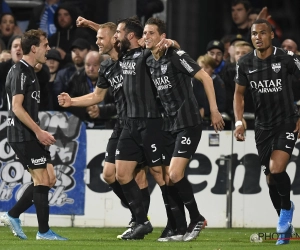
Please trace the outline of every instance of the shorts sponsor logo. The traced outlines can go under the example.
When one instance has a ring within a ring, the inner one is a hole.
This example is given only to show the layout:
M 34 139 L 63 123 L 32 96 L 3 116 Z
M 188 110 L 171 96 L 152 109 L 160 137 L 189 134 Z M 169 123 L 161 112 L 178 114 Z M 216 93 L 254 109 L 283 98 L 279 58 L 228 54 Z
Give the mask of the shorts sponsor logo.
M 120 152 L 117 148 L 115 154 L 115 155 L 119 155 L 120 153 Z
M 188 152 L 186 151 L 182 151 L 178 150 L 179 155 L 180 154 Z
M 31 160 L 32 164 L 37 165 L 42 165 L 46 163 L 46 159 L 43 155 L 43 157 L 37 159 L 31 158 Z
M 293 148 L 288 146 L 288 145 L 284 146 L 289 149 Z

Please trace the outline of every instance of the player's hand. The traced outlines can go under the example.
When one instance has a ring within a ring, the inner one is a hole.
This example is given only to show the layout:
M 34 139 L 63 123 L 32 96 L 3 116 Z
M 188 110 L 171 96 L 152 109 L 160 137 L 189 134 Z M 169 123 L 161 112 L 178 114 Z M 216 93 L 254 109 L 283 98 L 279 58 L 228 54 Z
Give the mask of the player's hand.
M 139 46 L 143 48 L 145 48 L 145 39 L 144 38 L 140 38 L 138 41 Z
M 245 141 L 245 129 L 243 125 L 239 125 L 241 126 L 237 126 L 234 132 L 234 135 L 237 141 Z
M 53 145 L 56 141 L 54 137 L 48 132 L 44 130 L 41 130 L 36 133 L 36 136 L 40 143 L 46 146 L 48 146 Z
M 59 96 L 58 94 L 58 102 L 60 106 L 65 107 L 70 107 L 71 105 L 71 98 L 68 93 L 63 92 L 63 94 L 62 92 Z
M 298 132 L 298 136 L 297 137 L 299 140 L 300 136 L 300 120 L 299 118 L 296 124 L 295 130 L 293 131 L 294 133 Z
M 164 38 L 162 38 L 158 44 L 155 46 L 158 47 L 160 51 L 165 51 L 163 50 L 167 49 L 173 45 L 173 40 Z
M 268 9 L 267 7 L 263 7 L 259 14 L 258 15 L 256 19 L 258 20 L 259 19 L 269 20 L 271 17 L 272 16 L 268 14 Z
M 213 111 L 215 112 L 211 112 L 211 126 L 213 126 L 216 133 L 219 131 L 220 131 L 224 129 L 225 123 L 223 119 L 221 113 L 220 115 L 219 111 Z
M 76 21 L 76 26 L 79 27 L 89 27 L 88 24 L 88 20 L 80 16 L 79 16 Z
M 99 117 L 100 113 L 100 110 L 98 106 L 97 105 L 93 105 L 88 107 L 87 106 L 87 111 L 90 117 L 94 119 L 95 118 Z
M 62 59 L 64 59 L 66 55 L 66 52 L 62 49 L 58 47 L 55 47 L 55 48 L 60 54 Z

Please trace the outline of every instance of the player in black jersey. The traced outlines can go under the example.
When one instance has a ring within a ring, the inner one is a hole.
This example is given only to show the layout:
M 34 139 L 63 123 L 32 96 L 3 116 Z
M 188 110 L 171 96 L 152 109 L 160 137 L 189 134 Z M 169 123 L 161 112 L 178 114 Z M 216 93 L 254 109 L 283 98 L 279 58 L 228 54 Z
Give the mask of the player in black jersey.
M 195 77 L 203 83 L 210 104 L 212 124 L 216 132 L 223 129 L 224 123 L 221 115 L 218 111 L 216 103 L 212 80 L 198 64 L 194 61 L 183 51 L 170 48 L 165 52 L 159 51 L 156 45 L 166 34 L 166 26 L 164 22 L 157 18 L 151 18 L 146 21 L 144 32 L 145 47 L 150 49 L 152 53 L 148 58 L 146 62 L 150 70 L 151 77 L 156 89 L 162 105 L 164 109 L 164 123 L 163 127 L 167 138 L 165 146 L 167 158 L 172 158 L 170 164 L 167 161 L 166 165 L 170 165 L 168 169 L 168 173 L 170 180 L 169 186 L 173 183 L 181 199 L 189 211 L 191 222 L 188 228 L 186 228 L 186 222 L 181 220 L 177 220 L 177 235 L 170 237 L 170 240 L 182 241 L 189 241 L 197 237 L 206 224 L 205 218 L 199 213 L 191 185 L 183 174 L 190 159 L 196 150 L 202 133 L 201 123 L 201 119 L 197 103 L 193 93 L 191 82 L 191 77 Z M 176 207 L 176 203 L 171 199 L 170 204 L 172 208 L 175 218 L 179 219 L 181 217 L 180 212 Z
M 237 64 L 235 82 L 236 80 L 236 87 L 234 97 L 234 107 L 236 123 L 236 128 L 234 134 L 238 141 L 245 141 L 244 131 L 245 131 L 241 121 L 243 117 L 244 107 L 244 93 L 247 86 L 251 91 L 255 107 L 255 137 L 256 145 L 261 164 L 266 175 L 269 192 L 272 203 L 278 214 L 277 233 L 281 233 L 276 245 L 288 244 L 291 236 L 294 205 L 290 200 L 291 183 L 286 168 L 290 158 L 296 141 L 299 136 L 300 121 L 293 101 L 292 84 L 289 80 L 289 75 L 293 74 L 300 79 L 300 62 L 298 57 L 291 52 L 272 46 L 272 39 L 275 37 L 270 24 L 267 20 L 258 19 L 253 24 L 251 28 L 251 38 L 255 50 L 241 58 Z
M 48 221 L 49 219 L 49 212 L 48 195 L 49 189 L 55 182 L 55 176 L 53 166 L 50 162 L 50 153 L 47 147 L 55 143 L 55 138 L 49 133 L 41 129 L 39 125 L 38 113 L 40 100 L 40 87 L 34 69 L 35 65 L 46 62 L 46 54 L 50 49 L 48 42 L 46 33 L 41 30 L 29 30 L 22 35 L 21 42 L 23 53 L 22 59 L 11 68 L 7 76 L 6 83 L 6 90 L 8 98 L 8 104 L 7 137 L 10 145 L 25 168 L 30 173 L 34 183 L 33 192 L 33 199 L 36 210 L 39 228 L 36 238 L 38 240 L 68 240 L 53 232 L 49 227 Z M 11 217 L 7 212 L 5 218 L 1 218 L 20 238 L 27 239 L 19 236 L 20 229 L 20 219 Z

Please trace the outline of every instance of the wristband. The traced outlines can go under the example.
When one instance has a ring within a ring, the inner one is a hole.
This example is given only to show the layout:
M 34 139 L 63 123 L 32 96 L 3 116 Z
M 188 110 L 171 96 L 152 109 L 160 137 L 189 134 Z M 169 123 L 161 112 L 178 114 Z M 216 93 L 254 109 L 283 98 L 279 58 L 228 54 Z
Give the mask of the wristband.
M 242 121 L 240 120 L 238 121 L 236 121 L 235 126 L 236 127 L 243 125 Z

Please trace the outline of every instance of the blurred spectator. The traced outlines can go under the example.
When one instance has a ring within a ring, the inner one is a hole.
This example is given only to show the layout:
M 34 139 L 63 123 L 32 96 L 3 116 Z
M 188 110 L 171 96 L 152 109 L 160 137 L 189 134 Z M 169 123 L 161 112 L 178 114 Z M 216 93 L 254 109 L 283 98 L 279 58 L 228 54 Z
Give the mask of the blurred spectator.
M 84 69 L 79 70 L 73 75 L 68 83 L 68 88 L 66 92 L 72 97 L 76 97 L 84 95 L 89 93 L 93 93 L 96 83 L 98 79 L 98 71 L 99 71 L 101 62 L 109 58 L 109 56 L 105 55 L 101 55 L 96 51 L 91 51 L 86 55 L 85 60 Z M 115 105 L 114 98 L 111 91 L 108 91 L 103 101 L 97 105 L 93 105 L 87 108 L 83 107 L 72 107 L 67 110 L 71 112 L 77 116 L 82 120 L 87 122 L 89 128 L 94 128 L 92 127 L 101 128 L 113 128 L 113 124 L 109 123 L 111 117 L 116 116 L 116 109 Z
M 230 60 L 230 56 L 229 51 L 230 43 L 234 36 L 235 35 L 226 35 L 222 37 L 220 41 L 224 44 L 224 48 L 223 59 L 225 61 Z
M 164 5 L 162 1 L 160 0 L 137 0 L 136 3 L 136 13 L 140 20 L 143 18 L 145 22 L 146 21 L 153 15 L 153 14 L 161 12 L 164 10 Z
M 223 112 L 225 111 L 226 99 L 226 93 L 224 83 L 220 77 L 218 75 L 214 74 L 214 70 L 216 66 L 216 64 L 215 60 L 211 57 L 207 55 L 203 55 L 203 56 L 198 57 L 197 62 L 202 69 L 208 73 L 211 77 L 212 78 L 215 91 L 216 99 L 219 112 Z M 200 113 L 202 117 L 210 117 L 210 112 L 209 103 L 206 95 L 205 92 L 203 84 L 199 81 L 193 77 L 192 81 L 194 94 L 198 103 L 200 109 Z
M 260 12 L 260 10 L 256 8 L 252 8 L 252 10 L 251 8 L 248 14 L 248 28 L 250 29 L 252 25 L 253 22 L 258 19 L 258 16 Z
M 229 53 L 230 57 L 229 60 L 231 63 L 235 63 L 236 62 L 235 57 L 235 46 L 236 42 L 241 41 L 245 41 L 241 35 L 239 34 L 233 36 L 230 42 Z
M 235 42 L 234 48 L 235 52 L 235 62 L 237 62 L 242 56 L 247 54 L 253 51 L 253 48 L 251 44 L 245 41 L 239 41 Z
M 49 42 L 49 46 L 56 49 L 60 52 L 62 59 L 62 63 L 64 67 L 68 63 L 72 63 L 72 60 L 70 50 L 71 45 L 75 39 L 80 38 L 87 39 L 90 48 L 91 46 L 95 47 L 95 37 L 91 36 L 91 34 L 84 28 L 78 28 L 76 25 L 76 20 L 79 15 L 74 6 L 68 3 L 64 3 L 59 5 L 55 13 L 54 18 L 54 22 L 57 29 L 57 32 L 52 35 L 48 40 Z
M 5 0 L 0 0 L 0 14 L 5 13 L 10 13 L 12 12 L 9 6 L 6 2 Z
M 207 51 L 207 55 L 211 57 L 215 60 L 216 64 L 216 68 L 214 70 L 214 74 L 219 74 L 221 77 L 222 79 L 222 75 L 224 71 L 225 61 L 223 60 L 224 48 L 224 44 L 221 42 L 217 40 L 213 40 L 209 42 L 206 49 Z
M 63 69 L 58 71 L 53 85 L 53 96 L 55 101 L 53 102 L 53 106 L 54 110 L 62 110 L 63 108 L 58 105 L 58 102 L 56 97 L 61 93 L 63 92 L 67 92 L 67 88 L 69 80 L 70 80 L 72 75 L 77 71 L 81 70 L 84 66 L 84 61 L 86 56 L 90 49 L 90 44 L 86 40 L 82 38 L 78 38 L 72 43 L 71 48 L 72 64 L 69 66 Z
M 48 34 L 48 38 L 56 32 L 56 27 L 54 23 L 54 16 L 55 12 L 58 7 L 60 0 L 45 0 L 44 3 L 33 8 L 30 17 L 29 23 L 27 29 L 27 30 L 40 28 Z
M 284 49 L 288 51 L 292 51 L 293 53 L 298 54 L 299 52 L 298 53 L 298 48 L 297 44 L 294 40 L 290 39 L 286 39 L 282 42 L 281 47 Z
M 231 33 L 232 34 L 236 35 L 237 34 L 241 34 L 245 41 L 249 39 L 249 22 L 248 15 L 250 11 L 251 7 L 250 1 L 246 0 L 233 0 L 231 4 L 231 13 L 232 19 L 234 23 L 234 26 Z
M 0 62 L 4 62 L 10 60 L 11 58 L 11 54 L 9 50 L 3 50 L 2 52 L 1 50 L 0 57 Z
M 48 66 L 46 64 L 42 64 L 38 63 L 34 68 L 35 71 L 39 82 L 40 88 L 40 100 L 39 111 L 46 111 L 53 110 L 52 99 L 52 97 L 50 93 L 50 89 L 49 84 L 50 74 Z
M 11 36 L 8 47 L 10 49 L 11 53 L 11 59 L 8 60 L 4 62 L 0 63 L 0 110 L 8 111 L 7 110 L 7 102 L 5 88 L 6 76 L 12 66 L 22 58 L 23 54 L 21 46 L 21 36 L 17 35 L 12 37 Z
M 8 49 L 8 43 L 10 38 L 14 35 L 18 35 L 22 33 L 18 27 L 16 23 L 16 21 L 14 15 L 10 13 L 2 13 L 0 17 L 0 37 L 4 43 L 6 47 L 1 49 Z
M 46 64 L 48 66 L 50 74 L 50 77 L 49 82 L 51 82 L 53 83 L 55 79 L 57 73 L 60 68 L 61 57 L 59 52 L 55 49 L 50 49 L 52 50 L 49 50 L 46 56 L 47 57 Z
M 290 79 L 292 83 L 292 88 L 294 97 L 294 101 L 297 105 L 299 109 L 300 106 L 300 83 L 299 79 L 298 79 L 294 76 L 290 76 Z M 297 44 L 294 40 L 290 39 L 286 39 L 282 42 L 281 47 L 284 49 L 292 52 L 296 54 L 298 54 L 298 48 Z
M 52 110 L 54 109 L 53 104 L 55 103 L 56 105 L 57 101 L 57 96 L 54 96 L 53 94 L 53 90 L 54 82 L 56 78 L 57 72 L 61 69 L 60 65 L 61 59 L 60 53 L 55 49 L 50 49 L 52 50 L 49 50 L 46 56 L 47 56 L 46 65 L 48 66 L 50 74 L 50 77 L 48 85 L 49 90 L 49 94 L 51 99 Z

